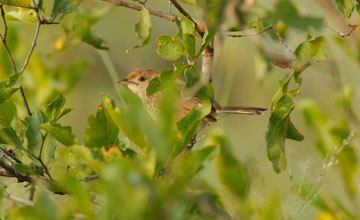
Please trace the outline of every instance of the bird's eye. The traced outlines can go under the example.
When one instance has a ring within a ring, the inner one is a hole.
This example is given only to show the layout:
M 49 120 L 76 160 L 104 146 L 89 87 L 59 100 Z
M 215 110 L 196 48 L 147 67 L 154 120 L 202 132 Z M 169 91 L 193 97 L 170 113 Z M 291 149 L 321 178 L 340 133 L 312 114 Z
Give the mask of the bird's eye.
M 142 76 L 140 76 L 139 79 L 139 81 L 143 82 L 144 80 L 145 82 L 145 78 Z

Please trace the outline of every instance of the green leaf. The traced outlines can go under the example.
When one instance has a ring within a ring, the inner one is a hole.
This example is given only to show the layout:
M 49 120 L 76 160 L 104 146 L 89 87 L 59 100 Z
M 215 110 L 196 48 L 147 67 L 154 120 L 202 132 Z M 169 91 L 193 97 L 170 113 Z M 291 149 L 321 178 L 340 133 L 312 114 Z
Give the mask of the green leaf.
M 19 138 L 16 133 L 13 129 L 14 128 L 3 128 L 1 129 L 0 130 L 0 144 L 3 144 L 10 145 L 14 146 L 18 148 L 23 148 L 23 146 Z
M 175 21 L 178 27 L 179 31 L 178 35 L 182 40 L 184 34 L 195 34 L 195 24 L 193 22 L 183 15 L 182 15 L 180 20 L 178 17 L 175 17 Z
M 11 20 L 17 20 L 22 21 L 28 23 L 36 23 L 37 19 L 37 17 L 36 13 L 33 9 L 23 8 L 18 8 L 17 10 L 13 10 L 6 13 L 5 18 Z
M 183 36 L 183 41 L 186 54 L 191 58 L 194 59 L 196 55 L 196 42 L 195 35 L 186 33 Z
M 217 30 L 222 22 L 225 15 L 225 11 L 228 4 L 228 3 L 232 1 L 226 0 L 197 0 L 197 3 L 200 9 L 201 14 L 205 21 L 206 21 L 208 29 L 214 32 Z
M 344 16 L 348 24 L 349 24 L 349 20 L 351 17 L 352 13 L 355 8 L 355 6 L 353 2 L 353 0 L 334 0 L 336 4 L 337 8 Z
M 0 125 L 4 127 L 10 127 L 10 125 L 12 121 L 17 115 L 17 111 L 16 107 L 14 103 L 10 101 L 6 101 L 0 104 Z
M 327 56 L 324 50 L 326 41 L 324 37 L 320 36 L 312 40 L 312 38 L 309 34 L 306 41 L 302 43 L 296 48 L 295 52 L 298 62 L 302 65 L 303 65 L 307 62 L 311 61 L 311 63 L 313 63 L 323 61 L 327 59 Z
M 180 41 L 176 39 L 176 37 L 175 36 L 167 35 L 160 35 L 157 39 L 158 49 L 157 47 L 157 52 L 159 56 L 167 60 L 174 61 L 176 61 L 182 58 L 184 54 L 184 48 Z
M 294 76 L 296 83 L 300 83 L 301 79 L 301 75 L 299 75 L 311 65 L 318 62 L 323 61 L 327 59 L 327 56 L 324 50 L 325 48 L 325 44 L 326 42 L 324 37 L 320 36 L 312 40 L 312 36 L 308 35 L 307 40 L 299 45 L 296 49 L 295 52 L 297 60 L 296 61 L 294 68 Z
M 64 145 L 66 146 L 70 146 L 78 142 L 75 136 L 72 132 L 72 130 L 70 126 L 63 126 L 59 124 L 55 123 L 52 124 L 48 123 L 44 123 L 39 126 L 40 128 L 45 130 L 46 131 L 58 141 Z
M 39 0 L 34 0 L 36 1 L 30 0 L 2 0 L 1 4 L 2 3 L 9 5 L 12 5 L 18 7 L 30 8 L 34 8 L 34 7 L 39 4 Z M 35 3 L 36 5 L 34 5 L 34 1 Z
M 70 13 L 76 9 L 81 2 L 83 0 L 54 0 L 53 9 L 52 7 L 52 12 L 51 16 L 53 20 L 58 16 L 61 14 L 64 15 Z
M 8 79 L 10 80 L 4 80 L 0 82 L 0 104 L 9 99 L 19 88 L 19 79 L 20 75 L 18 74 L 14 74 Z
M 26 175 L 30 175 L 41 174 L 43 172 L 41 168 L 32 163 L 27 165 L 28 164 L 18 164 L 18 163 L 14 165 L 14 167 L 15 171 L 21 174 Z
M 114 145 L 118 145 L 119 141 L 118 136 L 119 130 L 110 117 L 102 105 L 97 108 L 96 116 L 92 115 L 92 114 L 88 117 L 88 121 L 89 127 L 85 129 L 84 142 L 86 146 L 99 148 L 104 146 L 109 147 Z
M 67 102 L 66 98 L 62 95 L 60 94 L 48 104 L 43 107 L 44 111 L 44 112 L 46 116 L 50 122 L 56 122 L 62 117 L 71 111 L 71 109 L 66 108 Z
M 115 108 L 113 101 L 106 95 L 102 95 L 104 100 L 104 105 L 106 110 L 109 114 L 111 118 L 121 131 L 133 142 L 142 149 L 146 149 L 149 145 L 143 128 L 145 126 L 141 126 L 138 130 L 137 126 L 139 126 L 139 121 L 143 117 L 145 117 L 145 120 L 149 120 L 149 116 L 147 112 L 143 108 L 141 100 L 134 94 L 132 94 L 133 100 L 129 102 L 133 106 L 137 106 L 130 112 L 125 112 L 119 108 Z M 126 89 L 125 87 L 121 89 Z M 144 114 L 144 116 L 140 115 Z
M 150 81 L 150 82 L 147 88 L 147 96 L 149 96 L 166 88 L 175 81 L 178 77 L 189 65 L 185 63 L 177 63 L 173 65 L 174 69 L 173 70 L 169 69 L 164 70 L 160 73 L 160 77 L 157 77 Z
M 81 38 L 82 40 L 83 41 L 93 46 L 98 49 L 105 50 L 109 50 L 109 47 L 107 47 L 103 44 L 105 44 L 105 41 L 92 30 L 89 29 L 88 31 L 84 32 Z
M 302 141 L 304 138 L 302 134 L 295 128 L 290 119 L 290 114 L 295 107 L 295 97 L 290 94 L 283 94 L 278 101 L 276 101 L 273 105 L 269 121 L 268 130 L 266 134 L 267 152 L 268 158 L 272 161 L 274 170 L 277 172 L 281 172 L 281 171 L 286 169 L 285 141 L 287 138 L 292 139 L 298 141 Z
M 43 121 L 43 119 L 39 108 L 34 111 L 32 116 L 30 117 L 25 118 L 26 123 L 27 121 L 28 127 L 26 131 L 26 136 L 28 144 L 27 149 L 31 152 L 37 155 L 40 151 L 41 146 L 42 142 L 42 137 L 39 126 Z
M 205 49 L 214 38 L 215 34 L 215 32 L 211 31 L 209 33 L 209 29 L 208 31 L 207 29 L 203 37 L 201 46 L 199 51 L 196 56 L 197 57 L 199 57 Z
M 134 48 L 138 48 L 139 47 L 144 46 L 149 43 L 151 36 L 152 29 L 152 25 L 150 15 L 148 10 L 144 7 L 143 7 L 140 12 L 139 15 L 139 19 L 138 23 L 135 24 L 135 30 L 137 38 L 140 38 L 138 39 L 142 40 L 142 44 L 134 47 Z
M 237 160 L 233 155 L 231 151 L 231 145 L 229 141 L 225 137 L 221 135 L 217 135 L 213 137 L 213 142 L 220 147 L 220 153 L 218 157 L 219 175 L 221 182 L 233 193 L 237 196 L 242 199 L 246 199 L 249 191 L 250 185 L 250 177 L 247 170 L 246 166 Z
M 186 83 L 184 89 L 184 95 L 189 98 L 195 96 L 204 97 L 208 97 L 211 101 L 212 104 L 214 97 L 214 92 L 212 87 L 202 72 L 198 67 L 194 66 L 191 66 L 185 70 L 184 75 L 185 73 Z
M 274 11 L 269 14 L 267 20 L 272 23 L 276 23 L 280 21 L 284 22 L 288 26 L 296 28 L 307 31 L 311 27 L 318 29 L 322 28 L 323 22 L 323 20 L 319 18 L 308 17 L 300 15 L 298 10 L 290 0 L 280 0 L 276 6 Z
M 4 190 L 1 186 L 0 188 L 0 204 L 1 204 L 4 194 Z

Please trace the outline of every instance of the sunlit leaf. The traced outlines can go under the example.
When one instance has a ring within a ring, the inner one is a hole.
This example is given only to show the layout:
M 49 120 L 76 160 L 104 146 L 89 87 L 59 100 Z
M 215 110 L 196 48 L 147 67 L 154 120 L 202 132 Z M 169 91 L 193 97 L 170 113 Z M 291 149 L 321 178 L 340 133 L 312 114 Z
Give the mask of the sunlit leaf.
M 50 121 L 51 122 L 56 122 L 62 117 L 71 111 L 71 109 L 67 108 L 66 109 L 67 102 L 66 98 L 62 95 L 60 94 L 48 104 L 43 107 L 45 115 Z
M 103 146 L 108 147 L 115 145 L 118 145 L 119 141 L 118 137 L 119 130 L 110 117 L 102 105 L 99 105 L 97 109 L 96 116 L 92 115 L 88 116 L 88 121 L 89 127 L 85 129 L 84 142 L 86 146 L 93 147 L 97 147 L 99 148 Z
M 6 13 L 5 18 L 11 20 L 17 20 L 29 23 L 36 23 L 37 19 L 37 16 L 35 11 L 31 9 L 25 8 L 19 8 L 16 10 L 10 11 Z
M 176 61 L 182 58 L 184 54 L 184 47 L 179 40 L 177 40 L 175 36 L 167 35 L 160 35 L 157 39 L 158 49 L 157 47 L 157 52 L 159 56 L 167 60 L 174 61 Z
M 344 16 L 348 24 L 353 11 L 355 8 L 355 6 L 353 0 L 334 0 L 336 4 L 337 8 Z
M 201 46 L 199 51 L 196 56 L 197 57 L 199 57 L 205 49 L 214 38 L 215 34 L 215 32 L 207 30 L 204 35 L 203 37 Z
M 137 24 L 136 22 L 135 29 L 136 35 L 141 41 L 142 39 L 142 44 L 138 46 L 133 47 L 136 48 L 137 48 L 145 45 L 149 43 L 151 35 L 152 29 L 152 25 L 150 15 L 148 10 L 144 7 L 143 7 L 139 14 L 139 20 Z
M 58 141 L 63 144 L 67 146 L 70 146 L 78 142 L 75 136 L 72 132 L 72 128 L 68 126 L 63 126 L 59 124 L 55 123 L 49 124 L 51 123 L 44 123 L 39 126 L 40 128 L 45 130 L 46 131 Z
M 39 0 L 4 0 L 0 3 L 2 3 L 15 6 L 18 7 L 30 8 L 34 8 L 35 6 L 39 4 Z M 36 5 L 33 4 L 35 3 Z

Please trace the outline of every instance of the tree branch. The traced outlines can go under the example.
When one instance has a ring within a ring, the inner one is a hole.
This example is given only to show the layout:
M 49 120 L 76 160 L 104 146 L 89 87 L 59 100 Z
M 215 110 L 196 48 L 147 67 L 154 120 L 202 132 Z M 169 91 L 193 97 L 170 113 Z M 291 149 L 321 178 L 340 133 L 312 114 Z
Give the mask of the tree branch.
M 99 175 L 97 173 L 96 175 L 92 175 L 84 177 L 81 181 L 84 182 L 89 182 L 90 181 L 99 179 Z
M 236 37 L 240 38 L 241 37 L 254 36 L 259 35 L 269 30 L 273 30 L 276 36 L 280 42 L 286 49 L 291 55 L 290 60 L 295 60 L 296 56 L 294 51 L 291 49 L 289 47 L 286 42 L 282 37 L 277 28 L 274 24 L 272 24 L 257 32 L 246 33 L 242 34 L 240 34 L 236 35 L 232 34 L 227 35 L 231 37 Z
M 3 4 L 0 5 L 1 15 L 4 25 L 4 35 L 0 34 L 0 38 L 4 46 L 8 56 L 11 64 L 15 73 L 18 73 L 16 65 L 14 59 L 8 46 L 6 41 L 7 33 L 8 28 L 5 16 L 5 12 L 3 8 Z M 37 17 L 37 25 L 35 34 L 31 49 L 30 50 L 26 59 L 19 73 L 20 74 L 22 74 L 27 66 L 31 56 L 35 48 L 39 33 L 41 22 L 40 14 L 39 13 L 38 9 L 33 9 L 36 11 Z M 31 116 L 32 114 L 23 89 L 22 85 L 20 85 L 20 90 L 28 115 Z
M 205 31 L 200 27 L 199 26 L 198 22 L 195 21 L 188 12 L 185 12 L 187 11 L 183 9 L 181 5 L 176 1 L 178 0 L 170 0 L 175 7 L 176 7 L 178 11 L 190 20 L 195 24 L 195 28 L 197 32 L 198 32 L 201 37 L 204 35 Z
M 39 34 L 41 24 L 41 20 L 40 15 L 38 9 L 33 9 L 36 11 L 37 19 L 36 29 L 34 37 L 31 48 L 22 67 L 19 73 L 20 75 L 23 74 L 23 73 L 29 62 L 37 43 L 37 41 Z
M 212 82 L 213 63 L 214 53 L 214 40 L 212 40 L 202 53 L 202 71 L 204 75 L 205 75 L 209 82 Z
M 102 1 L 110 3 L 115 6 L 125 7 L 128 8 L 139 11 L 142 10 L 143 6 L 144 5 L 137 4 L 123 0 L 102 0 Z M 174 22 L 176 17 L 181 18 L 169 12 L 164 12 L 159 10 L 148 8 L 146 8 L 149 12 L 151 15 L 162 18 L 169 21 Z M 203 22 L 199 21 L 195 21 L 199 29 L 202 33 L 205 33 L 206 28 L 206 24 Z
M 350 25 L 348 26 L 352 29 L 347 33 L 346 33 L 338 31 L 330 26 L 329 27 L 328 23 L 325 22 L 324 25 L 324 27 L 326 27 L 335 32 L 341 37 L 349 37 L 360 25 L 356 24 L 357 25 Z
M 6 198 L 15 202 L 21 203 L 21 204 L 29 206 L 34 206 L 34 203 L 31 201 L 24 199 L 21 198 L 10 194 L 8 193 L 4 193 L 4 198 Z
M 142 10 L 143 6 L 141 5 L 126 1 L 122 0 L 101 0 L 112 4 L 115 6 L 119 6 L 128 8 L 139 11 Z M 170 21 L 174 22 L 176 16 L 171 13 L 168 13 L 153 9 L 149 8 L 147 8 L 147 9 L 151 15 L 159 17 Z

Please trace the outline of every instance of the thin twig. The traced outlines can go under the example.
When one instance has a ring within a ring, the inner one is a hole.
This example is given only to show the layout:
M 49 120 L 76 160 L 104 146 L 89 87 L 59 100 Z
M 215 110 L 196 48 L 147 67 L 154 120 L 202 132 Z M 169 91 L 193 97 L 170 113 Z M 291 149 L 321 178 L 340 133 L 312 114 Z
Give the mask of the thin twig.
M 242 38 L 240 37 L 255 36 L 261 34 L 273 28 L 273 25 L 270 25 L 264 28 L 264 29 L 257 32 L 246 33 L 242 34 L 228 34 L 228 36 L 233 37 Z
M 22 85 L 20 85 L 20 89 L 21 95 L 23 99 L 24 104 L 26 108 L 27 112 L 29 116 L 32 116 L 32 113 L 30 109 L 29 105 L 27 101 L 27 98 L 26 98 L 24 90 Z
M 282 37 L 277 28 L 274 24 L 272 24 L 257 32 L 254 32 L 246 34 L 241 34 L 235 35 L 231 34 L 227 35 L 231 37 L 236 37 L 241 38 L 239 37 L 255 36 L 263 33 L 269 30 L 273 30 L 276 36 L 280 42 L 286 48 L 289 53 L 291 53 L 292 57 L 295 58 L 296 56 L 293 50 L 289 48 L 289 47 L 286 42 Z
M 8 56 L 11 64 L 15 73 L 18 73 L 16 65 L 14 59 L 8 46 L 6 41 L 7 33 L 7 29 L 8 29 L 6 20 L 5 16 L 5 12 L 3 8 L 3 5 L 0 5 L 1 15 L 4 25 L 5 29 L 4 31 L 4 35 L 0 35 L 0 38 L 4 46 Z M 18 74 L 22 74 L 27 66 L 31 56 L 35 48 L 39 33 L 41 22 L 40 14 L 39 13 L 38 9 L 33 9 L 36 11 L 37 17 L 37 25 L 35 34 L 31 49 L 30 50 L 26 59 L 23 66 Z M 32 114 L 23 89 L 22 85 L 20 85 L 20 90 L 28 115 L 31 116 Z
M 34 203 L 31 201 L 24 199 L 21 198 L 10 194 L 8 193 L 4 193 L 4 198 L 6 198 L 15 202 L 21 203 L 21 204 L 29 206 L 34 206 Z
M 87 176 L 82 179 L 81 181 L 84 182 L 89 182 L 90 181 L 99 179 L 99 175 L 96 174 L 96 175 Z
M 43 136 L 42 137 L 42 143 L 40 149 L 38 158 L 42 158 L 42 154 L 44 143 L 47 137 L 48 133 L 47 133 Z
M 36 29 L 34 37 L 31 48 L 22 67 L 19 73 L 20 75 L 23 74 L 23 73 L 29 62 L 37 43 L 37 40 L 38 38 L 41 25 L 41 20 L 40 16 L 39 11 L 38 9 L 34 9 L 36 12 L 37 18 L 37 22 Z
M 350 36 L 360 25 L 356 24 L 357 25 L 350 25 L 348 26 L 352 29 L 347 33 L 341 32 L 335 29 L 328 25 L 329 24 L 325 22 L 324 25 L 324 27 L 326 27 L 335 32 L 341 37 L 344 37 L 342 38 Z
M 17 158 L 16 155 L 1 147 L 0 146 L 0 151 L 12 158 L 14 161 L 20 164 L 22 164 L 22 161 Z
M 4 26 L 4 34 L 3 38 L 6 39 L 7 35 L 8 26 L 7 25 L 5 18 L 5 12 L 3 8 L 3 4 L 1 4 L 0 7 L 1 12 L 1 16 L 3 20 Z
M 33 201 L 36 190 L 36 188 L 34 184 L 31 184 L 30 189 L 29 200 L 32 201 Z
M 0 167 L 3 167 L 6 171 L 6 173 L 13 176 L 18 179 L 19 182 L 30 182 L 31 184 L 32 180 L 30 176 L 23 175 L 19 173 L 18 173 L 9 165 L 5 162 L 1 160 L 0 161 Z
M 197 32 L 198 32 L 200 36 L 203 36 L 204 35 L 204 31 L 203 29 L 199 27 L 198 23 L 193 19 L 189 13 L 184 10 L 181 5 L 176 1 L 178 0 L 171 0 L 172 4 L 177 8 L 177 10 L 187 18 L 193 22 L 195 24 L 195 28 Z

